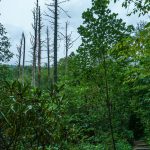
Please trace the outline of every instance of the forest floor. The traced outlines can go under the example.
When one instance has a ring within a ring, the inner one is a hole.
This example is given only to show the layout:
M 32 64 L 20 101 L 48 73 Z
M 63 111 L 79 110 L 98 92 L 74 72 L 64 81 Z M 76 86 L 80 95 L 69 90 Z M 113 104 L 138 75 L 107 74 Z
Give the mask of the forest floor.
M 146 142 L 142 140 L 138 141 L 136 141 L 134 142 L 134 146 L 133 150 L 150 150 L 150 146 L 146 144 Z

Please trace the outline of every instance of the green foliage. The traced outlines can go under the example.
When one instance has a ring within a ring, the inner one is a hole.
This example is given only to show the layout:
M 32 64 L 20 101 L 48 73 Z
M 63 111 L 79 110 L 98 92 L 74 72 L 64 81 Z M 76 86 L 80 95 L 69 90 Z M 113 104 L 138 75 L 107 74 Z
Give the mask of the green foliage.
M 3 148 L 14 149 L 25 149 L 34 148 L 42 146 L 43 148 L 49 145 L 55 147 L 57 146 L 58 148 L 65 144 L 65 140 L 67 140 L 67 136 L 66 117 L 65 107 L 63 99 L 63 95 L 59 94 L 61 89 L 56 87 L 51 91 L 42 91 L 38 89 L 34 89 L 28 85 L 22 85 L 20 82 L 16 81 L 12 83 L 6 82 L 1 88 L 1 92 L 2 92 L 0 100 L 1 101 L 0 110 L 1 115 L 0 119 L 1 135 Z
M 108 150 L 112 149 L 123 150 L 132 150 L 131 145 L 136 138 L 135 127 L 131 129 L 130 124 L 134 123 L 131 116 L 135 116 L 135 122 L 139 123 L 144 132 L 141 138 L 146 138 L 149 143 L 150 135 L 150 110 L 150 71 L 150 37 L 150 23 L 141 23 L 135 31 L 133 26 L 127 26 L 123 20 L 118 18 L 118 14 L 112 13 L 108 8 L 109 0 L 92 0 L 92 7 L 83 13 L 83 24 L 78 29 L 82 39 L 82 42 L 76 54 L 72 53 L 68 58 L 68 69 L 66 74 L 64 67 L 66 62 L 65 58 L 60 60 L 58 64 L 59 74 L 59 81 L 57 85 L 47 82 L 47 66 L 41 68 L 41 89 L 34 88 L 30 85 L 31 79 L 32 66 L 25 66 L 25 83 L 23 84 L 16 80 L 17 66 L 0 65 L 0 149 L 14 149 L 18 150 L 35 149 L 58 150 Z M 124 7 L 132 3 L 138 3 L 142 1 L 125 0 Z M 140 9 L 142 13 L 146 7 L 135 5 L 135 10 Z M 9 60 L 11 54 L 10 55 L 2 56 L 2 60 Z M 5 47 L 5 51 L 10 46 L 7 40 Z M 54 68 L 52 66 L 50 72 L 52 73 Z M 146 6 L 149 1 L 144 1 Z M 112 147 L 115 142 L 115 148 Z
M 8 66 L 6 65 L 1 65 L 0 63 L 0 81 L 5 80 L 6 80 L 9 75 L 10 72 Z
M 131 14 L 136 14 L 137 13 L 140 15 L 138 16 L 144 15 L 149 13 L 150 9 L 150 0 L 124 0 L 122 4 L 122 7 L 125 7 L 127 10 L 130 6 L 134 5 L 133 9 L 129 14 L 128 12 L 129 17 Z M 118 1 L 116 0 L 112 0 L 116 3 Z
M 108 50 L 111 48 L 124 38 L 128 37 L 133 30 L 133 26 L 126 26 L 126 23 L 121 19 L 117 19 L 117 14 L 113 13 L 110 12 L 112 11 L 108 9 L 104 2 L 105 0 L 100 3 L 98 2 L 100 1 L 93 1 L 92 6 L 92 8 L 83 13 L 83 17 L 84 21 L 82 25 L 78 28 L 78 30 L 82 38 L 82 43 L 78 50 L 79 56 L 79 57 L 81 64 L 82 69 L 90 66 L 94 66 L 99 63 L 101 63 L 101 58 L 106 57 Z
M 5 29 L 1 23 L 0 24 L 0 62 L 3 62 L 8 61 L 12 58 L 13 54 L 9 51 L 10 45 L 10 43 L 8 37 L 7 38 Z

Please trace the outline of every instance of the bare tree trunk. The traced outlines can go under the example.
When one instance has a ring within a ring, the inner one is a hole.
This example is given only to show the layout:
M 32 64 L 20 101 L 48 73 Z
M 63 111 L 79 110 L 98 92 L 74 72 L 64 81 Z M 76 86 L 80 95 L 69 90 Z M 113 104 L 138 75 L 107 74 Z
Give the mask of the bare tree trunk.
M 65 65 L 65 75 L 67 75 L 68 67 L 68 51 L 69 47 L 68 43 L 69 45 L 68 40 L 68 22 L 66 22 L 66 36 L 65 34 L 66 42 L 66 52 Z
M 38 86 L 40 89 L 41 83 L 41 27 L 42 29 L 41 22 L 41 12 L 40 7 L 39 5 L 38 16 Z
M 22 44 L 23 40 L 22 42 L 22 36 L 21 38 L 20 45 L 17 47 L 19 55 L 18 56 L 18 79 L 20 79 L 21 73 L 21 63 L 22 49 Z
M 55 11 L 54 16 L 54 84 L 57 83 L 58 78 L 57 65 L 57 42 L 58 28 L 58 2 L 59 1 L 55 0 L 55 9 L 54 13 Z
M 48 75 L 48 87 L 50 87 L 50 46 L 49 42 L 50 44 L 49 35 L 49 30 L 47 26 L 47 58 L 48 58 L 47 62 L 48 60 L 47 65 L 48 65 L 47 67 L 48 71 L 47 69 Z
M 37 28 L 36 30 L 37 26 L 36 24 L 35 28 L 36 26 L 34 33 L 35 31 L 35 35 L 34 39 L 35 37 L 34 42 L 33 55 L 33 64 L 32 68 L 33 66 L 32 71 L 32 86 L 36 87 L 35 86 L 35 82 L 36 70 L 36 46 L 37 48 L 36 44 L 37 46 L 36 40 L 37 42 L 36 38 L 37 40 Z M 37 21 L 36 22 L 37 24 Z
M 36 8 L 33 13 L 34 17 L 34 23 L 33 27 L 34 31 L 34 39 L 33 54 L 33 63 L 32 68 L 33 66 L 32 71 L 32 86 L 34 86 L 35 88 L 36 84 L 36 61 L 37 47 L 37 38 L 38 32 L 37 34 L 38 26 L 38 8 L 39 10 L 38 6 L 39 8 L 38 4 L 38 0 L 37 1 L 37 3 Z
M 53 83 L 56 84 L 58 80 L 58 71 L 57 62 L 58 46 L 58 26 L 59 12 L 62 12 L 66 14 L 64 15 L 67 15 L 67 17 L 71 17 L 67 14 L 67 11 L 64 10 L 60 5 L 70 0 L 65 1 L 67 0 L 62 1 L 64 0 L 61 1 L 57 0 L 53 0 L 53 3 L 49 4 L 45 4 L 48 6 L 48 10 L 52 13 L 53 16 L 50 15 L 46 13 L 46 16 L 52 19 L 53 20 L 49 22 L 54 26 L 54 66 L 53 81 L 54 79 Z M 51 7 L 54 7 L 54 9 L 51 9 Z
M 24 75 L 25 61 L 25 53 L 26 45 L 26 41 L 24 33 L 22 34 L 23 42 L 23 60 L 22 73 L 22 82 L 24 85 Z
M 72 32 L 68 34 L 68 27 L 69 23 L 67 21 L 65 24 L 65 35 L 63 35 L 65 39 L 65 75 L 69 74 L 68 73 L 68 55 L 69 49 L 73 47 L 73 44 L 77 41 L 79 37 L 75 38 L 77 39 L 72 40 Z

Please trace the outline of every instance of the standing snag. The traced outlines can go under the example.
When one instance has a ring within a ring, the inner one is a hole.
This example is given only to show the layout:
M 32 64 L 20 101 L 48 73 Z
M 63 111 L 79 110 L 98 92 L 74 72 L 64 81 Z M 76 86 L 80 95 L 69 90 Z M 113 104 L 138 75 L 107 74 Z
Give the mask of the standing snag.
M 52 15 L 50 15 L 47 13 L 44 14 L 51 19 L 53 20 L 49 22 L 53 23 L 52 24 L 54 31 L 54 70 L 53 77 L 54 75 L 53 82 L 55 84 L 56 84 L 58 80 L 58 69 L 57 64 L 58 66 L 57 62 L 58 63 L 57 61 L 58 57 L 58 25 L 59 13 L 62 12 L 69 17 L 70 17 L 67 12 L 68 11 L 66 11 L 61 7 L 61 3 L 62 4 L 70 0 L 61 1 L 57 0 L 53 0 L 53 2 L 49 4 L 45 4 L 48 6 L 48 9 Z

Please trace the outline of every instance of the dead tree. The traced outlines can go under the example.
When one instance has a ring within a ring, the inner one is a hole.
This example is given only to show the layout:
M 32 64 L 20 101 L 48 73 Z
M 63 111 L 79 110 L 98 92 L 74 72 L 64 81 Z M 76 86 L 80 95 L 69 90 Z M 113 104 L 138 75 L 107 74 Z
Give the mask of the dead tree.
M 20 42 L 20 44 L 21 45 L 17 46 L 18 53 L 17 58 L 18 56 L 18 79 L 22 79 L 22 83 L 24 83 L 24 73 L 25 59 L 25 36 L 23 32 L 22 34 Z M 22 64 L 21 62 L 22 59 Z M 22 49 L 23 47 L 23 51 Z
M 53 81 L 54 79 L 54 84 L 56 84 L 58 80 L 58 76 L 57 63 L 58 47 L 58 23 L 59 15 L 60 11 L 63 11 L 69 18 L 70 16 L 66 13 L 68 12 L 64 10 L 60 5 L 65 2 L 70 1 L 68 0 L 61 1 L 57 0 L 53 0 L 53 3 L 49 4 L 45 4 L 48 6 L 48 10 L 53 14 L 51 15 L 50 15 L 46 13 L 44 14 L 53 20 L 49 22 L 51 22 L 52 23 L 54 31 L 54 71 L 53 75 L 54 77 Z
M 22 82 L 24 85 L 24 72 L 25 68 L 24 70 L 25 66 L 25 55 L 26 45 L 26 41 L 24 33 L 22 33 L 23 47 L 23 60 L 22 73 Z
M 54 18 L 55 18 L 54 21 L 54 83 L 57 83 L 58 78 L 57 67 L 57 50 L 58 52 L 57 47 L 57 41 L 58 27 L 58 2 L 59 1 L 55 0 L 55 8 L 54 15 L 55 13 Z
M 47 69 L 48 75 L 48 87 L 51 87 L 49 86 L 51 81 L 50 76 L 50 43 L 49 34 L 49 30 L 47 26 L 47 32 L 46 30 L 47 37 L 47 41 L 46 39 L 47 43 L 47 67 L 48 71 Z
M 66 22 L 66 33 L 65 38 L 66 42 L 65 40 L 66 46 L 65 44 L 66 50 L 65 63 L 65 76 L 67 74 L 68 66 L 68 53 L 69 43 L 68 39 L 69 41 L 68 32 L 68 22 Z
M 41 19 L 41 12 L 40 7 L 39 5 L 38 14 L 38 87 L 40 87 L 41 83 L 41 41 L 42 43 L 41 38 L 41 32 L 42 26 L 41 21 L 42 17 Z
M 65 75 L 67 75 L 68 69 L 68 54 L 69 50 L 73 47 L 74 43 L 78 40 L 80 36 L 79 35 L 76 39 L 72 40 L 72 32 L 70 33 L 68 33 L 69 22 L 66 22 L 65 25 L 65 35 L 61 33 L 61 34 L 65 40 Z
M 33 50 L 32 53 L 32 58 L 33 56 L 32 62 L 33 60 L 32 65 L 32 81 L 31 85 L 35 87 L 36 85 L 36 68 L 38 73 L 37 78 L 38 76 L 37 80 L 37 84 L 39 88 L 41 84 L 41 59 L 42 45 L 41 34 L 41 30 L 43 26 L 42 25 L 42 18 L 41 11 L 38 0 L 37 0 L 36 5 L 36 7 L 33 12 L 34 24 L 32 25 L 34 33 L 34 35 L 31 35 L 31 39 L 32 49 Z
M 34 22 L 32 26 L 34 31 L 34 37 L 33 35 L 31 40 L 32 46 L 32 51 L 33 49 L 32 56 L 33 57 L 32 59 L 33 63 L 32 61 L 32 84 L 31 82 L 32 86 L 34 86 L 35 88 L 36 84 L 36 64 L 37 60 L 36 59 L 37 53 L 37 49 L 38 35 L 38 14 L 39 16 L 38 11 L 39 9 L 38 0 L 37 0 L 36 7 L 33 12 L 33 14 Z
M 17 46 L 18 56 L 17 54 L 18 60 L 18 79 L 20 79 L 21 75 L 21 60 L 22 56 L 21 58 L 22 54 L 22 46 L 23 40 L 22 42 L 22 38 L 21 36 L 20 44 L 21 45 Z

